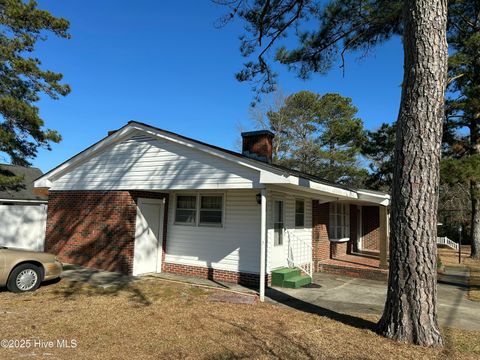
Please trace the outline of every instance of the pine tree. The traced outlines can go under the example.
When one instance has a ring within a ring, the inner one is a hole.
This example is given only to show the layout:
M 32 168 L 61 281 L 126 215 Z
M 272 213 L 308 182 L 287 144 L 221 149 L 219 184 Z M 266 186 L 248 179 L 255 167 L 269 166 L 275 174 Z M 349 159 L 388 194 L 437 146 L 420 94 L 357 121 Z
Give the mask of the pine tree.
M 365 137 L 362 120 L 356 117 L 357 109 L 352 103 L 351 99 L 335 94 L 320 95 L 309 91 L 301 91 L 287 97 L 283 106 L 276 111 L 267 111 L 268 122 L 266 126 L 275 133 L 274 161 L 279 164 L 332 181 L 355 186 L 363 185 L 367 172 L 359 165 L 360 145 Z
M 67 95 L 70 91 L 69 86 L 61 83 L 62 75 L 48 70 L 41 69 L 41 61 L 33 55 L 36 43 L 45 39 L 48 32 L 63 38 L 69 38 L 68 30 L 69 26 L 68 21 L 62 18 L 56 18 L 46 11 L 38 9 L 36 1 L 8 0 L 0 0 L 0 7 L 0 153 L 6 154 L 10 159 L 11 163 L 26 166 L 30 165 L 29 159 L 35 158 L 39 147 L 50 149 L 50 142 L 59 142 L 61 138 L 56 131 L 44 128 L 44 123 L 39 114 L 39 110 L 35 105 L 42 93 L 54 99 Z M 18 177 L 7 176 L 0 171 L 0 187 L 7 188 L 16 186 L 22 179 Z
M 294 29 L 299 43 L 297 48 L 280 47 L 276 53 L 275 60 L 294 70 L 304 79 L 312 73 L 326 73 L 338 58 L 351 51 L 367 50 L 394 35 L 402 35 L 404 51 L 404 76 L 400 109 L 397 123 L 392 198 L 389 282 L 385 309 L 378 328 L 380 334 L 399 341 L 406 341 L 428 346 L 442 346 L 443 342 L 437 322 L 436 289 L 436 233 L 441 142 L 443 125 L 448 52 L 446 40 L 447 18 L 447 0 L 406 0 L 402 1 L 372 0 L 321 1 L 297 0 L 274 1 L 266 0 L 227 0 L 226 4 L 232 8 L 231 17 L 238 16 L 245 21 L 247 34 L 242 40 L 241 53 L 247 57 L 257 55 L 256 60 L 248 61 L 237 77 L 241 81 L 254 81 L 256 93 L 272 91 L 275 87 L 276 76 L 266 58 L 279 39 Z
M 444 162 L 444 173 L 447 180 L 451 183 L 468 183 L 470 187 L 471 211 L 471 234 L 472 245 L 471 258 L 480 259 L 480 0 L 455 0 L 449 2 L 449 20 L 448 41 L 452 54 L 449 58 L 449 87 L 450 95 L 447 101 L 447 110 L 446 129 L 450 135 L 449 140 L 449 157 Z M 468 128 L 468 135 L 461 135 L 461 131 Z
M 367 139 L 362 145 L 362 154 L 372 162 L 369 164 L 370 172 L 366 181 L 366 187 L 390 193 L 393 181 L 393 176 L 394 164 L 393 159 L 395 147 L 395 134 L 396 130 L 395 123 L 391 124 L 383 123 L 377 131 L 367 131 Z

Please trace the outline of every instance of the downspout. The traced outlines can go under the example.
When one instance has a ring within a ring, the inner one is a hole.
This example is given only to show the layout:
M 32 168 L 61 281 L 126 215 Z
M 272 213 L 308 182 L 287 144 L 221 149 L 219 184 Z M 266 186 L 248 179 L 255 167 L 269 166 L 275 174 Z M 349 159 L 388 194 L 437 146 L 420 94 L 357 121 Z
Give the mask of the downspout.
M 260 295 L 260 301 L 264 303 L 265 295 L 265 275 L 266 261 L 265 257 L 266 253 L 266 222 L 267 218 L 266 211 L 267 206 L 266 189 L 261 189 L 261 228 L 260 247 L 261 245 L 260 254 L 260 287 L 259 291 Z

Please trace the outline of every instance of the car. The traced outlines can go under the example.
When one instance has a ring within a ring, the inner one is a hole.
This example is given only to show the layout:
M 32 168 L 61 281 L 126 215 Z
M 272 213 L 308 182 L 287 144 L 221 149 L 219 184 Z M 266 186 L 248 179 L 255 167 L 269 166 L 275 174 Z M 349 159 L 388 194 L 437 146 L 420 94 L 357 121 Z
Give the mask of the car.
M 55 255 L 49 253 L 32 251 L 20 249 L 9 248 L 0 245 L 0 287 L 6 286 L 11 291 L 17 293 L 32 291 L 36 290 L 43 281 L 52 280 L 60 277 L 63 268 L 62 264 Z

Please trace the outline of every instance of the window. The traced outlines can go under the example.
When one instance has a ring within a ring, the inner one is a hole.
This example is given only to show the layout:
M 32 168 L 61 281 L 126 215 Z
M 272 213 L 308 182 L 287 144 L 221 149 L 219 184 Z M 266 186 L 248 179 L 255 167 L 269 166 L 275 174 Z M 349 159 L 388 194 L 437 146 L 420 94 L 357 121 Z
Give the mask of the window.
M 175 224 L 197 226 L 212 226 L 221 227 L 223 223 L 223 195 L 176 195 Z
M 183 196 L 178 195 L 176 198 L 176 206 L 175 219 L 175 223 L 194 225 L 196 224 L 196 210 L 197 196 Z
M 295 227 L 304 227 L 305 223 L 305 204 L 304 200 L 297 199 L 296 201 L 295 199 Z
M 223 208 L 223 196 L 200 196 L 200 207 L 199 224 L 202 225 L 218 226 L 222 226 Z
M 275 200 L 274 203 L 274 209 L 273 207 L 274 215 L 274 246 L 281 246 L 283 243 L 283 233 L 284 229 L 283 214 L 283 201 L 279 200 Z
M 346 239 L 350 238 L 349 225 L 349 204 L 335 203 L 330 203 L 329 222 L 329 237 L 335 240 Z

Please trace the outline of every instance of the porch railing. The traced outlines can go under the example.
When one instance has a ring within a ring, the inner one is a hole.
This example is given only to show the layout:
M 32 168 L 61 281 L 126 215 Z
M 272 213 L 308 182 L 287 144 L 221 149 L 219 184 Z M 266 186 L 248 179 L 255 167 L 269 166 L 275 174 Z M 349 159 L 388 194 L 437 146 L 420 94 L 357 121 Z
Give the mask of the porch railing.
M 437 244 L 447 246 L 457 251 L 459 250 L 459 246 L 458 244 L 447 237 L 437 237 Z
M 305 273 L 312 278 L 313 272 L 313 252 L 311 244 L 295 235 L 291 230 L 285 229 L 284 232 L 284 236 L 287 240 L 288 247 L 288 251 L 287 260 L 290 267 L 298 267 Z

